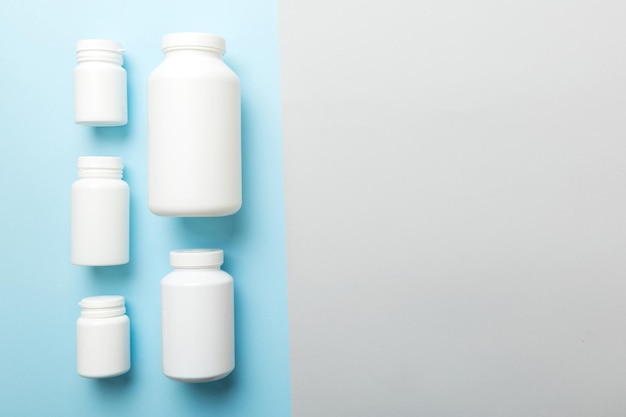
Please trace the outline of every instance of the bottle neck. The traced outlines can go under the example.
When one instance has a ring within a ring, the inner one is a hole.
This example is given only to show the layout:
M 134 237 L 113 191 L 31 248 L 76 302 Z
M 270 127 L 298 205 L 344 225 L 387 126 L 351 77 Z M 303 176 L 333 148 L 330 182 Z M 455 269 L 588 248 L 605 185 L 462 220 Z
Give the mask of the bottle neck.
M 97 168 L 78 168 L 78 178 L 99 178 L 114 179 L 121 180 L 123 172 L 121 169 Z
M 219 265 L 215 265 L 217 266 L 173 266 L 174 271 L 185 270 L 183 271 L 196 270 L 194 271 L 209 270 L 214 271 L 221 270 L 221 266 Z
M 212 48 L 192 47 L 170 47 L 164 50 L 165 56 L 166 58 L 182 56 L 199 56 L 221 60 L 222 60 L 223 52 L 222 50 Z
M 113 51 L 99 50 L 83 50 L 77 52 L 77 63 L 92 62 L 104 62 L 113 64 L 121 66 L 123 63 L 123 58 L 121 53 Z
M 125 315 L 126 310 L 124 305 L 107 308 L 83 308 L 81 312 L 81 317 L 86 318 L 108 318 L 120 316 Z

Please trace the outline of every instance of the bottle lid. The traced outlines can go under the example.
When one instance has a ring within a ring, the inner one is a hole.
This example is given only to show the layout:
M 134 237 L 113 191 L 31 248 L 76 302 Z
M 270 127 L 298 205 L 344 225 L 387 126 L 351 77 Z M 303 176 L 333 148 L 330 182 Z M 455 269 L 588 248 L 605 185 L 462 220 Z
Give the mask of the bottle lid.
M 120 54 L 124 52 L 122 45 L 118 42 L 110 40 L 94 39 L 87 39 L 78 41 L 76 48 L 77 52 L 88 51 L 103 51 L 119 53 Z
M 123 161 L 121 157 L 99 156 L 82 156 L 78 158 L 78 168 L 81 169 L 104 169 L 119 170 L 123 170 Z
M 187 250 L 175 250 L 170 252 L 170 264 L 174 267 L 204 267 L 219 266 L 223 264 L 223 250 L 219 249 L 191 249 Z
M 223 55 L 225 52 L 225 41 L 222 37 L 208 33 L 188 32 L 182 32 L 165 35 L 162 40 L 162 49 L 165 53 L 169 50 L 182 48 L 201 49 L 211 49 L 219 51 Z

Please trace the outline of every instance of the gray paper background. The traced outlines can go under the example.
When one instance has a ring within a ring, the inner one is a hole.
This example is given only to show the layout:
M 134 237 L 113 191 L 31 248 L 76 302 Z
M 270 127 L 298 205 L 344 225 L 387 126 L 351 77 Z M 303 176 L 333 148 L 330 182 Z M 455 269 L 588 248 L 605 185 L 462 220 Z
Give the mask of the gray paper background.
M 363 2 L 352 0 L 281 0 L 280 15 L 292 391 L 294 417 L 333 416 L 619 416 L 626 411 L 626 334 L 626 56 L 626 3 L 617 1 L 411 1 Z

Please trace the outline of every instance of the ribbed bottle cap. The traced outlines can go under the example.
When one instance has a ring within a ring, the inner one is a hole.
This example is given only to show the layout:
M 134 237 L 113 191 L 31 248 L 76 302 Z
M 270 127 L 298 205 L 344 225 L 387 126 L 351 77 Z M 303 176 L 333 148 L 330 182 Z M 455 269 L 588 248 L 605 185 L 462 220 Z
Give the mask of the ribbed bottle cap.
M 176 48 L 205 48 L 217 50 L 223 55 L 225 52 L 225 41 L 222 37 L 208 33 L 188 32 L 184 32 L 180 33 L 176 33 L 165 35 L 162 40 L 162 49 L 165 53 L 168 50 Z
M 120 53 L 120 54 L 124 52 L 122 45 L 118 42 L 110 40 L 94 39 L 86 39 L 78 41 L 76 48 L 77 52 L 93 50 L 100 51 L 106 51 Z
M 81 169 L 89 168 L 102 169 L 123 170 L 123 161 L 121 157 L 97 156 L 82 156 L 78 158 L 78 168 Z
M 79 304 L 81 308 L 96 309 L 122 307 L 125 303 L 124 297 L 117 295 L 107 295 L 105 296 L 96 296 L 84 298 L 81 300 Z
M 219 266 L 223 264 L 223 250 L 219 249 L 192 249 L 188 250 L 176 250 L 170 252 L 170 264 L 174 267 L 204 267 Z

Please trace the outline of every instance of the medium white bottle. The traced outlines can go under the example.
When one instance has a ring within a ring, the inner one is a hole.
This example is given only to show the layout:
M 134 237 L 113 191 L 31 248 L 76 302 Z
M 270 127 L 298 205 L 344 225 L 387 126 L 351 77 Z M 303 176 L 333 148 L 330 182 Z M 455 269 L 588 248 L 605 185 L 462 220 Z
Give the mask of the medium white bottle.
M 154 214 L 165 216 L 198 217 L 225 216 L 237 212 L 241 206 L 241 138 L 240 87 L 238 77 L 222 60 L 225 49 L 224 38 L 204 33 L 175 33 L 164 36 L 162 44 L 166 59 L 151 73 L 148 84 L 148 139 L 149 207 Z
M 120 157 L 111 157 L 85 156 L 78 159 L 78 180 L 72 185 L 71 196 L 71 259 L 73 264 L 78 265 L 97 266 L 116 265 L 128 263 L 129 259 L 129 188 L 127 183 L 122 180 L 123 163 Z
M 226 377 L 234 368 L 234 319 L 233 278 L 219 267 L 223 264 L 223 251 L 218 249 L 196 249 L 170 252 L 170 262 L 174 270 L 161 280 L 162 334 L 162 365 L 164 374 L 174 380 L 182 382 L 207 382 Z
M 82 299 L 79 304 L 82 308 L 81 315 L 77 322 L 77 371 L 80 376 L 91 378 L 105 378 L 117 376 L 126 373 L 130 368 L 130 322 L 126 313 L 124 297 L 120 296 L 96 296 Z
M 123 66 L 122 45 L 116 41 L 93 39 L 79 41 L 77 45 L 77 65 L 74 70 L 75 110 L 75 123 L 93 126 L 119 126 L 127 124 L 127 75 Z

